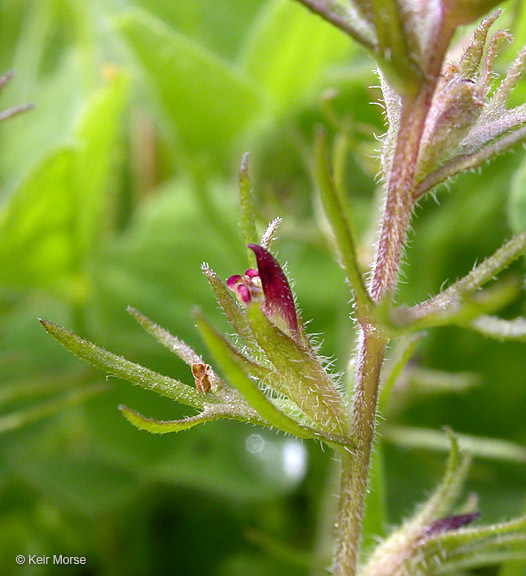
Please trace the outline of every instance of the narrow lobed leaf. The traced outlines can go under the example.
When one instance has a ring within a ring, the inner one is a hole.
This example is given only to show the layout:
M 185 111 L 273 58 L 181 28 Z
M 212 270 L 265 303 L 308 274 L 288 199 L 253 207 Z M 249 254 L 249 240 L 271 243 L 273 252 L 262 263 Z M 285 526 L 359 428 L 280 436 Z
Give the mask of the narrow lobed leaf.
M 458 68 L 464 78 L 471 78 L 479 71 L 484 53 L 489 29 L 501 14 L 501 10 L 497 10 L 484 19 L 474 32 L 472 40 L 458 63 Z
M 218 414 L 211 410 L 205 410 L 194 416 L 178 420 L 162 421 L 145 417 L 136 411 L 120 404 L 119 409 L 125 418 L 133 425 L 137 428 L 155 434 L 163 434 L 183 431 L 191 428 L 197 425 L 221 418 L 228 417 L 224 414 Z
M 393 318 L 396 325 L 412 325 L 413 329 L 425 326 L 459 323 L 465 323 L 472 320 L 474 316 L 489 312 L 488 308 L 495 310 L 495 304 L 503 305 L 508 302 L 510 296 L 516 295 L 517 286 L 513 283 L 502 282 L 496 285 L 495 290 L 485 298 L 483 292 L 470 300 L 468 298 L 481 287 L 492 280 L 503 270 L 526 251 L 526 232 L 511 239 L 463 278 L 459 280 L 437 295 L 423 303 L 408 309 L 400 308 L 393 311 Z
M 272 241 L 275 237 L 275 234 L 278 228 L 282 221 L 282 218 L 277 217 L 270 222 L 266 230 L 262 236 L 260 242 L 259 241 L 260 246 L 267 250 L 268 250 Z
M 498 439 L 459 434 L 458 438 L 462 446 L 474 457 L 506 462 L 510 462 L 522 464 L 526 464 L 526 447 L 507 441 Z M 449 446 L 447 440 L 442 433 L 436 430 L 398 425 L 390 425 L 382 427 L 382 435 L 385 441 L 393 443 L 406 448 L 446 452 Z
M 466 553 L 478 553 L 483 551 L 488 548 L 500 547 L 506 545 L 501 541 L 508 537 L 519 537 L 522 541 L 522 537 L 526 535 L 526 516 L 511 521 L 478 527 L 462 529 L 463 530 L 441 533 L 437 534 L 426 542 L 424 546 L 423 554 L 425 554 L 425 547 L 431 548 L 435 547 L 439 549 L 441 554 L 446 558 L 451 554 L 462 552 L 462 547 Z
M 405 574 L 421 574 L 417 570 L 413 571 L 412 566 L 419 563 L 423 557 L 420 551 L 423 546 L 419 544 L 433 525 L 440 530 L 440 516 L 447 512 L 459 492 L 467 472 L 468 464 L 468 458 L 460 459 L 458 444 L 454 435 L 449 432 L 449 437 L 451 445 L 446 472 L 442 481 L 431 496 L 412 517 L 407 520 L 374 551 L 363 572 L 363 576 L 401 576 Z
M 396 356 L 391 361 L 387 375 L 382 384 L 378 404 L 378 409 L 381 413 L 387 408 L 391 392 L 395 383 L 399 377 L 402 371 L 413 355 L 416 347 L 422 338 L 423 334 L 418 333 L 404 338 L 399 347 Z
M 470 460 L 468 456 L 461 458 L 457 437 L 449 430 L 450 451 L 445 475 L 442 481 L 430 498 L 424 504 L 411 521 L 412 524 L 422 527 L 430 524 L 438 517 L 448 512 L 452 504 L 459 494 L 465 480 L 469 468 Z
M 248 324 L 244 311 L 242 311 L 223 282 L 218 277 L 206 264 L 202 264 L 202 270 L 208 281 L 214 293 L 219 304 L 223 310 L 229 322 L 235 331 L 249 348 L 253 349 L 257 348 L 257 343 L 253 334 Z
M 348 433 L 348 422 L 343 401 L 334 384 L 312 352 L 301 346 L 269 321 L 258 305 L 254 304 L 247 309 L 247 318 L 259 344 L 268 359 L 274 366 L 279 376 L 279 380 L 274 380 L 274 385 L 279 385 L 277 392 L 286 396 L 294 402 L 302 412 L 315 422 L 317 426 L 329 433 L 346 437 Z
M 526 139 L 526 128 L 521 121 L 515 129 L 508 132 L 498 139 L 494 139 L 489 137 L 477 146 L 474 151 L 469 134 L 463 143 L 469 144 L 470 152 L 456 155 L 444 165 L 438 168 L 417 183 L 413 195 L 415 200 L 419 198 L 439 184 L 461 173 L 477 168 L 497 156 L 506 152 L 519 143 L 523 143 Z
M 334 235 L 342 263 L 355 298 L 355 308 L 358 319 L 369 316 L 372 309 L 372 303 L 359 268 L 355 241 L 353 236 L 351 224 L 346 217 L 342 199 L 336 187 L 329 162 L 327 147 L 327 139 L 325 134 L 318 132 L 315 148 L 315 161 L 314 176 L 318 187 L 324 210 Z
M 512 539 L 506 538 L 500 538 L 498 542 L 495 542 L 491 545 L 485 545 L 483 550 L 450 552 L 440 571 L 441 574 L 465 574 L 466 570 L 486 567 L 491 565 L 496 566 L 506 563 L 513 564 L 513 568 L 509 570 L 502 568 L 498 573 L 499 576 L 524 576 L 524 572 L 526 556 L 526 536 L 517 536 Z
M 204 364 L 202 357 L 198 354 L 189 346 L 181 340 L 171 334 L 166 330 L 153 322 L 137 310 L 129 306 L 127 310 L 135 319 L 143 329 L 151 335 L 161 344 L 175 354 L 189 366 L 196 364 Z M 220 388 L 224 385 L 214 371 L 209 369 L 209 378 L 212 385 L 212 389 L 216 390 Z
M 59 325 L 40 319 L 43 328 L 68 350 L 75 355 L 93 366 L 141 387 L 158 393 L 191 407 L 198 408 L 204 408 L 204 397 L 193 388 L 167 376 L 162 375 L 105 350 L 88 341 L 82 339 Z
M 218 365 L 222 368 L 230 383 L 241 393 L 256 412 L 267 421 L 269 425 L 277 429 L 301 438 L 314 438 L 315 433 L 292 419 L 276 407 L 259 388 L 257 384 L 245 371 L 247 367 L 245 363 L 241 362 L 238 354 L 229 344 L 206 320 L 200 313 L 196 313 L 196 325 L 204 341 Z
M 504 79 L 497 88 L 490 102 L 491 109 L 493 109 L 497 114 L 497 110 L 504 111 L 509 98 L 512 92 L 520 79 L 526 71 L 526 47 L 524 47 L 517 56 L 511 67 L 509 69 Z
M 492 338 L 502 341 L 508 340 L 513 341 L 526 342 L 526 318 L 521 317 L 511 320 L 506 320 L 493 316 L 480 316 L 466 326 L 483 335 Z

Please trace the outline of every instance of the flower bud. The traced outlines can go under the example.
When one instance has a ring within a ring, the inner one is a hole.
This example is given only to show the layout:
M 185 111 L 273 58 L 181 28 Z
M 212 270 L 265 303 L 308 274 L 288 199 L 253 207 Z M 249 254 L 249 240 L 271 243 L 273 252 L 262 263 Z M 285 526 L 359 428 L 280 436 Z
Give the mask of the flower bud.
M 246 270 L 243 276 L 235 275 L 228 278 L 226 284 L 228 288 L 234 292 L 240 303 L 246 306 L 253 302 L 261 303 L 261 309 L 273 324 L 294 339 L 298 340 L 298 319 L 291 290 L 285 274 L 273 256 L 264 247 L 254 244 L 248 244 L 249 248 L 255 253 L 258 270 L 250 269 Z

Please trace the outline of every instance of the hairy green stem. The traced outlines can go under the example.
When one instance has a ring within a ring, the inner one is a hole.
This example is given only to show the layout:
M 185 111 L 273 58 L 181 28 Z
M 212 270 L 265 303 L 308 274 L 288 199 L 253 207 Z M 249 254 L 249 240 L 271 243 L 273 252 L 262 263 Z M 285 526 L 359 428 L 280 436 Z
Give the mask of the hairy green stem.
M 334 576 L 356 576 L 362 520 L 371 452 L 374 435 L 379 383 L 385 348 L 388 337 L 374 324 L 362 324 L 360 339 L 357 351 L 357 367 L 352 409 L 352 427 L 351 432 L 356 449 L 353 455 L 345 454 L 342 458 L 342 476 L 337 531 L 338 535 L 334 560 Z M 414 202 L 413 195 L 415 171 L 421 139 L 440 69 L 443 56 L 449 40 L 446 34 L 443 39 L 443 45 L 438 49 L 430 66 L 428 81 L 416 96 L 403 98 L 396 145 L 387 179 L 387 192 L 379 241 L 377 246 L 369 292 L 373 301 L 377 302 L 386 298 L 390 300 L 395 287 L 401 256 Z
M 373 440 L 379 380 L 386 340 L 379 334 L 372 332 L 362 335 L 359 351 L 356 380 L 357 384 L 354 392 L 353 407 L 352 433 L 356 446 L 354 453 L 343 453 L 341 479 L 339 509 L 337 521 L 338 540 L 336 546 L 333 570 L 334 576 L 354 576 L 357 564 L 361 526 L 371 450 Z
M 372 444 L 374 435 L 376 412 L 380 374 L 387 337 L 374 326 L 363 324 L 357 354 L 357 366 L 352 411 L 352 435 L 356 448 L 355 455 L 343 455 L 341 489 L 337 531 L 338 535 L 334 564 L 334 576 L 352 576 L 356 574 L 363 509 Z M 398 141 L 392 164 L 393 168 L 389 179 L 381 231 L 374 266 L 370 289 L 372 300 L 377 301 L 386 295 L 390 295 L 395 285 L 404 240 L 412 209 L 412 200 L 411 196 L 414 170 L 418 153 L 418 147 L 430 100 L 430 94 L 417 97 L 416 102 L 406 102 L 402 114 Z

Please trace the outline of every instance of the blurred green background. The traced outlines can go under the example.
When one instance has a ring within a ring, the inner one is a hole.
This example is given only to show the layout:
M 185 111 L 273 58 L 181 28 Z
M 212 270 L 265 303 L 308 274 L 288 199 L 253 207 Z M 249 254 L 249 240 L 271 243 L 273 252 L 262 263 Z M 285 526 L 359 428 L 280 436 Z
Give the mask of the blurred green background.
M 383 130 L 380 95 L 370 59 L 343 36 L 288 0 L 5 0 L 0 3 L 0 72 L 15 70 L 17 75 L 1 93 L 0 109 L 32 101 L 35 109 L 0 125 L 0 574 L 154 575 L 216 576 L 317 574 L 330 545 L 326 528 L 334 502 L 332 454 L 318 446 L 232 423 L 212 423 L 181 434 L 158 437 L 133 429 L 116 410 L 121 402 L 151 417 L 173 419 L 187 413 L 171 402 L 84 366 L 44 333 L 36 318 L 50 319 L 111 350 L 164 373 L 191 383 L 190 371 L 143 332 L 126 313 L 126 305 L 134 306 L 203 353 L 190 316 L 197 303 L 218 326 L 227 328 L 199 267 L 204 260 L 223 278 L 243 270 L 245 253 L 238 224 L 236 175 L 242 153 L 248 149 L 261 227 L 278 215 L 285 218 L 273 248 L 288 269 L 304 316 L 338 371 L 345 369 L 354 339 L 349 296 L 311 182 L 309 164 L 314 127 L 320 123 L 347 141 L 346 180 L 354 223 L 360 237 L 364 262 L 371 254 L 381 195 L 376 184 L 378 140 Z M 508 518 L 526 508 L 526 352 L 523 344 L 494 342 L 462 329 L 435 329 L 419 347 L 405 383 L 382 416 L 381 431 L 385 473 L 386 527 L 408 514 L 440 478 L 447 448 L 441 429 L 445 424 L 470 437 L 475 458 L 466 493 L 477 491 L 485 521 Z M 417 210 L 404 263 L 398 302 L 413 303 L 437 292 L 443 283 L 463 275 L 514 232 L 526 229 L 524 154 L 520 149 L 484 168 L 481 174 L 464 175 L 438 194 L 440 206 L 426 199 Z M 497 61 L 503 71 L 526 39 L 526 19 L 522 3 L 509 4 L 500 25 L 515 30 L 516 40 Z M 85 567 L 16 566 L 16 554 L 86 556 Z M 506 318 L 525 313 L 523 296 L 502 313 Z M 507 272 L 524 277 L 524 261 Z M 526 574 L 521 566 L 508 569 L 508 575 Z M 526 101 L 526 88 L 521 85 L 516 100 Z M 503 444 L 477 438 L 499 438 Z

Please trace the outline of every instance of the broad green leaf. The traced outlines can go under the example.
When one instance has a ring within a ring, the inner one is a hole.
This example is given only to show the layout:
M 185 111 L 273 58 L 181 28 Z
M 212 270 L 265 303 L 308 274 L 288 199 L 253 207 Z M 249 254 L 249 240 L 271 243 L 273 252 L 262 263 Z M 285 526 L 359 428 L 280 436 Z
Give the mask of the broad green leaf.
M 124 36 L 151 83 L 168 116 L 173 122 L 182 141 L 188 146 L 219 150 L 230 143 L 261 111 L 262 104 L 256 85 L 240 71 L 188 38 L 171 29 L 145 11 L 131 10 L 116 18 L 116 27 Z
M 52 289 L 69 300 L 84 301 L 90 289 L 84 270 L 89 248 L 90 254 L 99 242 L 105 221 L 110 219 L 114 179 L 117 162 L 120 157 L 118 131 L 127 87 L 122 79 L 118 79 L 94 93 L 87 106 L 72 144 L 54 151 L 41 162 L 10 195 L 0 211 L 0 283 L 6 287 L 15 287 Z
M 74 179 L 76 194 L 75 200 L 77 224 L 76 235 L 79 246 L 78 258 L 84 259 L 89 256 L 100 242 L 100 236 L 108 232 L 114 222 L 117 199 L 118 167 L 123 158 L 123 146 L 121 130 L 121 118 L 127 98 L 128 84 L 125 78 L 117 76 L 108 85 L 101 88 L 93 94 L 81 116 L 75 138 L 76 152 L 74 170 Z
M 75 246 L 72 238 L 73 208 L 70 191 L 74 187 L 73 170 L 76 152 L 70 147 L 57 150 L 48 156 L 26 179 L 4 204 L 0 213 L 0 284 L 6 287 L 36 287 L 45 288 L 56 287 L 72 279 L 75 257 Z M 82 290 L 82 285 L 77 285 L 75 289 Z
M 344 34 L 315 17 L 298 4 L 284 0 L 269 2 L 246 35 L 246 42 L 240 56 L 244 69 L 266 93 L 277 111 L 282 110 L 303 99 L 306 92 L 327 68 L 331 63 L 339 61 L 349 54 L 352 44 Z
M 189 2 L 173 2 L 173 0 L 125 0 L 125 2 L 111 3 L 118 8 L 123 5 L 138 5 L 152 13 L 166 24 L 176 29 L 216 53 L 229 60 L 233 59 L 238 51 L 238 46 L 251 22 L 255 18 L 260 7 L 265 4 L 266 0 L 216 0 L 212 3 L 208 0 L 193 0 Z
M 67 349 L 72 353 L 95 367 L 149 390 L 154 391 L 186 405 L 201 409 L 204 405 L 204 397 L 191 387 L 171 378 L 157 373 L 109 352 L 88 341 L 82 339 L 62 327 L 47 321 L 41 320 L 44 329 Z
M 77 51 L 68 51 L 49 76 L 39 79 L 35 87 L 30 71 L 14 67 L 16 74 L 6 94 L 11 97 L 9 104 L 13 105 L 31 102 L 36 106 L 33 110 L 1 125 L 0 130 L 0 175 L 6 187 L 6 192 L 16 188 L 20 182 L 26 180 L 31 172 L 56 150 L 70 144 L 79 114 L 86 102 L 88 95 L 83 89 L 80 56 Z M 3 93 L 2 98 L 2 109 L 6 104 Z M 0 196 L 4 196 L 4 190 L 0 190 Z M 35 49 L 34 44 L 30 49 Z

